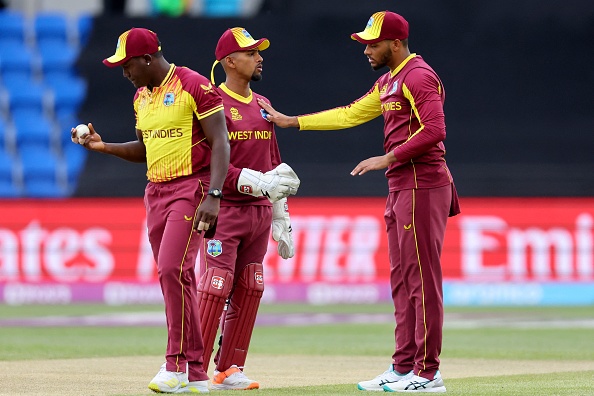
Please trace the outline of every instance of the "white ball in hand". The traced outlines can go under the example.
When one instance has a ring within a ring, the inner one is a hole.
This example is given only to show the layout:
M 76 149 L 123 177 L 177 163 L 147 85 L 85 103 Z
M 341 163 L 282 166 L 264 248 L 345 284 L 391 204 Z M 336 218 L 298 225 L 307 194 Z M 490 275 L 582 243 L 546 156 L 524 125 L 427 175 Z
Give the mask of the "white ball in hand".
M 90 134 L 90 131 L 87 125 L 83 124 L 80 124 L 75 127 L 76 131 L 76 137 L 80 138 L 84 136 L 82 135 L 88 134 L 86 135 Z

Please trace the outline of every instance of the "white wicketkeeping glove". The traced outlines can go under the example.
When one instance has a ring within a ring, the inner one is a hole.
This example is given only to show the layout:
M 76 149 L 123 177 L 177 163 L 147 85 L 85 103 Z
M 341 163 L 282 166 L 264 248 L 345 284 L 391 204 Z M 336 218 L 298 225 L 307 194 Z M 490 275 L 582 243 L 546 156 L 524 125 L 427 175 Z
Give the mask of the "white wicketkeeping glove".
M 273 210 L 272 233 L 273 239 L 278 242 L 277 250 L 279 255 L 285 260 L 294 256 L 294 244 L 292 236 L 292 231 L 289 214 L 287 200 L 286 198 L 283 198 L 278 201 L 273 203 Z
M 257 197 L 265 196 L 273 203 L 290 195 L 295 195 L 300 185 L 300 181 L 298 177 L 291 167 L 284 163 L 282 163 L 267 173 L 263 173 L 247 168 L 243 168 L 239 177 L 237 187 L 239 192 Z

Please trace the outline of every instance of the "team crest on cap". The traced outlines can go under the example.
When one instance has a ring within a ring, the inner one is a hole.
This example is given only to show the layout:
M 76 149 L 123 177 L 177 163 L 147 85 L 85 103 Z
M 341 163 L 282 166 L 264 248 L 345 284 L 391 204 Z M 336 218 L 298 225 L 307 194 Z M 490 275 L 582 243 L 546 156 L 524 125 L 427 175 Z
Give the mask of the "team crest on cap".
M 373 26 L 374 20 L 373 15 L 368 21 L 367 26 L 366 24 L 366 28 L 371 28 L 372 24 Z
M 253 40 L 253 38 L 245 28 L 244 30 L 243 28 L 242 33 L 245 37 Z
M 207 244 L 207 253 L 213 257 L 216 257 L 222 254 L 222 243 L 220 240 L 212 239 L 214 240 L 209 240 Z
M 165 94 L 164 100 L 163 102 L 165 106 L 169 106 L 173 104 L 175 100 L 175 96 L 173 92 L 169 92 Z

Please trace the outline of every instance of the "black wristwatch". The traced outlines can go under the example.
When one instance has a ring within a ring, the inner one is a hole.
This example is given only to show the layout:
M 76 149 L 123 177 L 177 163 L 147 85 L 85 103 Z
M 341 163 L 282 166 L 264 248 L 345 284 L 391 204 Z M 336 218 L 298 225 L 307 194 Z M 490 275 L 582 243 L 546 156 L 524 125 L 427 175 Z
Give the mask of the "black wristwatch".
M 217 198 L 222 199 L 223 197 L 222 191 L 219 189 L 210 189 L 207 194 L 215 198 Z

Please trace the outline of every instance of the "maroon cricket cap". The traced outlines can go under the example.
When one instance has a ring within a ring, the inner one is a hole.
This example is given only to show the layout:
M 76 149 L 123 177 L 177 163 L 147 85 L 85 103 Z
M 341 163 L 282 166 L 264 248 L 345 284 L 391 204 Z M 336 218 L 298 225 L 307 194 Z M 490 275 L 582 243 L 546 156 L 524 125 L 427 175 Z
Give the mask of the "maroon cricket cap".
M 370 17 L 364 31 L 351 34 L 352 39 L 364 44 L 373 44 L 385 40 L 392 40 L 396 39 L 403 40 L 409 37 L 409 24 L 401 15 L 388 11 L 382 11 L 374 14 Z
M 109 67 L 113 67 L 121 65 L 133 57 L 142 56 L 146 54 L 152 54 L 161 50 L 160 42 L 157 36 L 153 31 L 143 28 L 132 28 L 119 36 L 116 48 L 115 54 L 103 60 L 104 64 Z
M 226 30 L 220 38 L 215 49 L 215 57 L 217 61 L 220 61 L 231 53 L 239 51 L 246 51 L 256 49 L 262 51 L 268 48 L 270 44 L 268 39 L 264 38 L 256 40 L 242 27 L 235 27 Z

